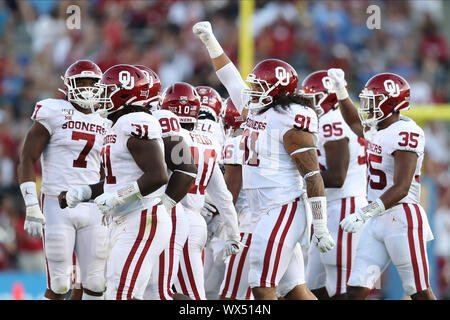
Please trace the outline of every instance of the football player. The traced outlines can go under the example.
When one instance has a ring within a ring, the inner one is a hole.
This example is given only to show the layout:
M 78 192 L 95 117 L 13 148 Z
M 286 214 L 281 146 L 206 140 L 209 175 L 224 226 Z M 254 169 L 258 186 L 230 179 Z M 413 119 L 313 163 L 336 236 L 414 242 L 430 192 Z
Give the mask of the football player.
M 433 237 L 426 214 L 420 203 L 420 174 L 424 153 L 425 138 L 423 130 L 411 119 L 400 115 L 400 111 L 409 109 L 410 87 L 407 81 L 399 75 L 388 73 L 377 74 L 368 80 L 360 95 L 361 106 L 357 110 L 350 98 L 347 91 L 344 71 L 340 69 L 329 69 L 328 73 L 339 101 L 342 116 L 352 130 L 360 137 L 365 137 L 367 141 L 368 187 L 368 197 L 369 205 L 356 209 L 355 213 L 347 216 L 339 223 L 345 232 L 358 232 L 366 224 L 361 235 L 348 282 L 348 299 L 365 299 L 381 274 L 392 260 L 402 281 L 405 294 L 414 299 L 434 300 L 435 297 L 429 283 L 429 271 L 426 245 Z
M 220 286 L 220 300 L 249 300 L 253 298 L 252 292 L 248 282 L 249 263 L 248 254 L 252 238 L 252 233 L 251 214 L 245 194 L 245 192 L 242 188 L 242 167 L 243 151 L 240 147 L 240 142 L 243 131 L 242 127 L 245 122 L 229 97 L 225 102 L 225 110 L 223 118 L 224 128 L 227 132 L 228 136 L 223 151 L 223 161 L 225 169 L 224 177 L 228 188 L 232 194 L 239 220 L 239 229 L 241 237 L 240 241 L 246 245 L 242 251 L 232 257 L 226 264 L 223 279 Z
M 87 185 L 69 189 L 66 196 L 69 207 L 92 198 L 104 215 L 110 226 L 110 250 L 107 265 L 107 282 L 106 299 L 111 300 L 119 300 L 142 299 L 154 263 L 168 245 L 172 228 L 171 218 L 162 202 L 164 195 L 164 186 L 168 181 L 167 169 L 164 158 L 164 146 L 161 136 L 161 126 L 146 107 L 141 106 L 140 102 L 148 100 L 150 92 L 149 78 L 139 69 L 130 65 L 123 64 L 110 67 L 104 74 L 99 84 L 100 94 L 96 99 L 100 107 L 95 111 L 112 122 L 103 141 L 102 162 L 105 172 L 105 180 L 93 185 Z
M 182 128 L 181 132 L 190 149 L 198 169 L 197 177 L 189 192 L 181 201 L 189 220 L 189 235 L 183 249 L 178 276 L 175 286 L 177 292 L 196 300 L 202 300 L 206 299 L 204 284 L 204 271 L 202 259 L 202 253 L 206 243 L 207 233 L 206 222 L 200 214 L 205 202 L 205 193 L 207 192 L 220 213 L 226 229 L 227 239 L 224 249 L 224 258 L 239 252 L 241 248 L 236 211 L 232 202 L 232 196 L 226 186 L 223 175 L 217 163 L 218 157 L 218 143 L 210 136 L 201 131 L 195 130 L 200 104 L 200 98 L 193 86 L 183 82 L 177 82 L 165 89 L 161 99 L 161 109 L 171 111 L 178 116 Z
M 312 207 L 314 228 L 313 241 L 323 253 L 334 248 L 334 242 L 327 228 L 326 203 L 325 191 L 319 169 L 316 150 L 317 128 L 317 116 L 312 108 L 305 106 L 307 100 L 294 94 L 299 80 L 296 71 L 286 62 L 275 59 L 269 59 L 259 62 L 245 80 L 252 86 L 248 88 L 236 68 L 225 53 L 212 32 L 210 22 L 198 22 L 193 26 L 193 30 L 205 45 L 211 58 L 218 77 L 227 90 L 238 111 L 243 113 L 244 104 L 248 112 L 241 140 L 240 148 L 244 150 L 243 165 L 243 183 L 252 215 L 252 222 L 255 226 L 252 235 L 253 241 L 249 251 L 250 259 L 249 281 L 255 299 L 277 299 L 277 295 L 291 299 L 315 299 L 314 295 L 305 286 L 303 257 L 299 243 L 303 246 L 309 245 L 310 221 L 306 208 L 308 204 L 305 200 L 302 176 L 306 179 L 308 197 Z
M 150 88 L 150 92 L 149 99 L 140 103 L 151 110 L 153 116 L 159 121 L 162 131 L 162 136 L 165 152 L 165 159 L 168 169 L 169 181 L 167 185 L 162 188 L 166 189 L 161 200 L 170 214 L 173 226 L 168 247 L 161 253 L 158 263 L 155 263 L 149 283 L 144 298 L 154 300 L 172 300 L 177 298 L 172 288 L 178 272 L 180 258 L 189 233 L 189 221 L 187 216 L 184 212 L 183 206 L 179 202 L 187 193 L 192 185 L 197 174 L 197 169 L 192 156 L 186 143 L 180 133 L 181 128 L 178 116 L 168 110 L 158 109 L 159 105 L 160 91 L 161 85 L 158 75 L 152 70 L 145 66 L 138 65 L 135 66 L 149 76 Z M 186 154 L 182 153 L 187 150 Z
M 325 69 L 309 74 L 302 83 L 302 95 L 311 99 L 319 119 L 319 133 L 318 146 L 319 164 L 327 198 L 328 226 L 333 238 L 336 239 L 336 248 L 325 253 L 321 253 L 311 245 L 309 251 L 306 272 L 307 287 L 320 299 L 326 299 L 330 297 L 334 299 L 345 299 L 346 285 L 350 273 L 352 262 L 361 230 L 356 233 L 347 233 L 340 228 L 339 223 L 347 216 L 354 213 L 356 209 L 367 205 L 366 194 L 366 177 L 365 140 L 355 135 L 344 121 L 338 108 L 339 104 L 336 95 L 332 90 L 331 81 Z
M 107 228 L 101 224 L 102 214 L 94 204 L 86 203 L 75 209 L 69 208 L 61 209 L 58 202 L 58 194 L 72 185 L 92 184 L 100 181 L 100 154 L 108 121 L 94 113 L 94 98 L 98 91 L 94 85 L 102 78 L 102 72 L 96 64 L 88 60 L 78 60 L 69 67 L 63 77 L 65 88 L 66 99 L 47 99 L 37 102 L 32 116 L 33 124 L 24 141 L 18 169 L 18 177 L 26 208 L 25 230 L 35 237 L 43 237 L 47 271 L 47 288 L 43 299 L 62 300 L 70 288 L 72 271 L 72 256 L 76 253 L 81 273 L 81 281 L 84 288 L 83 299 L 102 299 L 105 288 L 105 278 L 104 273 L 107 249 Z M 35 181 L 34 164 L 40 157 L 43 171 L 42 182 L 41 208 L 38 201 Z

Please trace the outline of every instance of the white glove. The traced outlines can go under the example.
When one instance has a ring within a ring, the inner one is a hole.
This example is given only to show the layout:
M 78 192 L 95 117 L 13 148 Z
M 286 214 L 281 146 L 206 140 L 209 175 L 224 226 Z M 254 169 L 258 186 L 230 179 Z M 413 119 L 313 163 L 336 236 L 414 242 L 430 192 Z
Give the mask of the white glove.
M 209 21 L 203 21 L 195 24 L 192 29 L 193 33 L 196 34 L 205 45 L 210 55 L 211 59 L 217 58 L 224 53 L 222 48 L 215 37 L 213 33 L 211 25 Z
M 104 214 L 106 214 L 113 209 L 118 206 L 128 202 L 142 197 L 137 182 L 133 182 L 135 183 L 128 185 L 125 187 L 121 188 L 114 192 L 106 192 L 95 198 L 94 202 L 102 212 Z
M 38 204 L 34 204 L 36 205 L 28 206 L 26 208 L 26 216 L 24 226 L 24 230 L 25 230 L 33 237 L 39 238 L 43 236 L 43 229 L 45 225 L 46 220 L 44 215 L 42 213 L 40 208 Z
M 368 205 L 362 208 L 357 209 L 354 214 L 351 214 L 344 218 L 340 223 L 341 228 L 345 231 L 353 233 L 359 231 L 367 220 L 374 216 L 382 215 L 386 212 L 384 204 L 379 198 Z
M 341 228 L 346 232 L 355 233 L 353 232 L 358 232 L 362 227 L 366 221 L 366 220 L 360 208 L 358 208 L 355 212 L 354 214 L 351 214 L 344 218 L 340 223 Z
M 337 96 L 338 100 L 344 100 L 349 97 L 346 88 L 347 83 L 345 79 L 345 74 L 343 70 L 338 68 L 332 68 L 327 71 L 328 76 L 331 80 L 333 88 Z
M 315 224 L 314 222 L 314 231 L 313 235 L 312 240 L 314 244 L 319 250 L 320 252 L 324 253 L 330 250 L 332 250 L 335 245 L 335 243 L 325 223 L 320 222 L 316 222 Z
M 246 246 L 242 243 L 238 241 L 232 240 L 226 240 L 226 242 L 223 249 L 223 259 L 226 264 L 230 258 L 231 255 L 236 254 L 240 252 L 242 247 L 244 247 Z
M 91 198 L 92 192 L 91 188 L 87 185 L 82 185 L 84 186 L 76 186 L 72 187 L 67 191 L 66 195 L 66 199 L 67 205 L 69 208 L 73 208 L 77 206 L 80 203 L 88 200 Z

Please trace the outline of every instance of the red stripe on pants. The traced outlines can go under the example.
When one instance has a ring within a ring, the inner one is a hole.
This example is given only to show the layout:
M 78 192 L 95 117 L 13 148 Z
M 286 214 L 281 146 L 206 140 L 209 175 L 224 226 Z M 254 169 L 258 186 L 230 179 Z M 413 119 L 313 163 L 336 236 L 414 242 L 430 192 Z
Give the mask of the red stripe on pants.
M 347 283 L 349 278 L 351 269 L 352 261 L 352 233 L 347 233 L 347 266 L 346 283 Z M 352 197 L 350 199 L 350 214 L 353 214 L 355 211 L 355 199 L 356 198 Z
M 118 290 L 116 294 L 116 300 L 122 300 L 122 296 L 129 268 L 136 252 L 142 240 L 142 238 L 144 234 L 146 223 L 146 216 L 147 210 L 143 210 L 141 213 L 140 227 L 139 230 L 138 235 L 128 256 L 123 268 L 120 281 L 119 283 Z
M 133 273 L 130 285 L 128 290 L 127 299 L 131 300 L 133 290 L 143 262 L 156 233 L 157 221 L 157 206 L 154 206 L 152 210 L 151 219 L 151 228 L 149 236 L 146 242 L 138 260 Z
M 428 270 L 426 255 L 424 244 L 423 235 L 423 224 L 419 206 L 417 204 L 413 204 L 414 207 L 416 212 L 419 224 L 418 226 L 419 228 L 418 232 L 419 234 L 419 239 L 420 249 L 423 266 L 425 281 L 427 288 L 429 287 Z
M 265 284 L 268 272 L 271 254 L 271 253 L 276 236 L 281 224 L 287 209 L 287 204 L 283 205 L 279 217 L 269 238 L 268 245 L 266 249 L 264 260 L 264 264 L 260 282 L 260 287 L 265 287 Z
M 341 294 L 342 271 L 342 244 L 343 230 L 339 226 L 338 230 L 337 249 L 336 254 L 337 254 L 336 258 L 337 276 L 336 295 Z M 341 201 L 341 209 L 340 222 L 345 218 L 346 204 L 346 200 L 344 197 Z
M 243 268 L 248 251 L 250 246 L 252 234 L 248 234 L 248 236 L 245 244 L 246 246 L 243 250 L 239 261 L 238 268 L 234 284 L 234 287 L 231 295 L 231 299 L 236 299 L 236 297 L 239 286 L 241 279 Z M 243 233 L 242 236 L 244 235 Z M 241 240 L 242 242 L 242 237 Z
M 183 249 L 183 254 L 187 273 L 189 282 L 196 300 L 200 300 L 200 297 L 197 289 L 194 275 L 190 261 L 188 246 L 188 242 L 187 240 Z M 188 292 L 186 290 L 185 295 L 189 296 Z
M 46 254 L 45 255 L 46 266 L 47 276 L 47 286 L 51 291 L 51 282 L 49 270 L 48 261 Z M 43 193 L 41 196 L 41 208 L 43 214 L 44 212 L 44 202 L 45 196 Z M 45 253 L 45 229 L 43 229 L 43 236 L 42 238 L 44 251 Z
M 279 242 L 274 263 L 274 267 L 272 273 L 271 282 L 271 286 L 275 286 L 275 284 L 276 276 L 279 264 L 281 253 L 287 233 L 288 232 L 293 219 L 297 208 L 297 201 L 300 199 L 296 199 L 293 204 L 287 221 L 281 236 Z
M 420 278 L 417 259 L 415 251 L 413 233 L 413 223 L 411 211 L 408 205 L 409 204 L 403 204 L 403 207 L 406 213 L 408 228 L 408 239 L 413 269 L 415 283 L 417 292 L 421 292 L 422 290 L 421 284 L 420 282 Z

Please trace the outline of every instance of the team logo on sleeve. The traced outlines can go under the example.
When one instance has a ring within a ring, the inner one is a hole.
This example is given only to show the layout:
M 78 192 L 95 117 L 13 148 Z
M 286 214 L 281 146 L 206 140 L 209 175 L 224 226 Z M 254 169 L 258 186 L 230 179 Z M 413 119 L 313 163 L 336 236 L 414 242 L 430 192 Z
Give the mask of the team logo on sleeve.
M 125 89 L 133 89 L 134 87 L 134 78 L 128 71 L 124 70 L 119 73 L 119 81 Z

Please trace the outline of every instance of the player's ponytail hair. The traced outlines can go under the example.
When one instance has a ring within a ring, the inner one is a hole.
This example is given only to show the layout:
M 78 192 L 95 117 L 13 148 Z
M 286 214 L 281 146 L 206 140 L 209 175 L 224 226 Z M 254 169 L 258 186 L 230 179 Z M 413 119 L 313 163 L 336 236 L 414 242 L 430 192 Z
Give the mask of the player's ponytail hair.
M 313 105 L 311 99 L 305 97 L 295 92 L 292 94 L 287 93 L 282 89 L 274 101 L 270 104 L 260 110 L 257 114 L 261 114 L 272 108 L 274 108 L 278 113 L 282 110 L 287 110 L 291 104 L 298 104 L 313 109 Z

